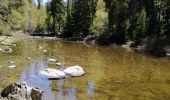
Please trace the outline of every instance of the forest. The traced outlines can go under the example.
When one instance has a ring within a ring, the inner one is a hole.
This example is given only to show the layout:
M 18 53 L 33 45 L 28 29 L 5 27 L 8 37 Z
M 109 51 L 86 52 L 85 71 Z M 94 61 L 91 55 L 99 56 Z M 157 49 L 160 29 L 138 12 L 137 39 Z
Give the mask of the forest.
M 170 0 L 0 0 L 0 100 L 170 100 Z
M 0 35 L 9 35 L 11 32 L 21 30 L 35 36 L 35 35 L 44 36 L 55 36 L 61 38 L 65 40 L 83 40 L 89 42 L 95 41 L 95 43 L 107 45 L 108 44 L 115 44 L 120 45 L 125 44 L 131 47 L 136 47 L 140 46 L 145 48 L 145 50 L 157 55 L 166 53 L 164 48 L 170 45 L 170 0 L 108 0 L 51 0 L 43 4 L 41 0 L 0 0 Z

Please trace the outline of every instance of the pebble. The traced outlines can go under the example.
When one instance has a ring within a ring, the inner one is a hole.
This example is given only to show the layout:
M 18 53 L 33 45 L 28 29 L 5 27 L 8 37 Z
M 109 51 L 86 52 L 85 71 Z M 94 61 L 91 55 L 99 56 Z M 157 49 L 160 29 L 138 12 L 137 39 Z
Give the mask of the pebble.
M 48 58 L 48 62 L 57 62 L 57 60 L 52 58 Z
M 9 65 L 11 66 L 7 66 L 10 68 L 16 68 L 16 65 Z
M 43 50 L 44 53 L 48 52 L 46 51 L 48 50 Z
M 37 47 L 40 49 L 42 49 L 42 46 Z
M 33 59 L 31 57 L 27 57 L 28 61 L 29 60 Z
M 56 63 L 56 66 L 61 66 L 63 64 L 61 63 Z

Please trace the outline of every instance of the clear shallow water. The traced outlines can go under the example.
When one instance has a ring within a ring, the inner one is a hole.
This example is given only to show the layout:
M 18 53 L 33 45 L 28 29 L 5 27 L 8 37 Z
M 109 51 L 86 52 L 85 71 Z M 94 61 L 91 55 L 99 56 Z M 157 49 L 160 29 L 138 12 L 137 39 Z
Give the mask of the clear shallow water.
M 0 54 L 0 88 L 4 87 L 11 83 L 18 81 L 25 81 L 29 85 L 38 87 L 45 91 L 42 99 L 45 100 L 170 100 L 170 60 L 164 59 L 160 59 L 148 57 L 122 48 L 114 47 L 107 47 L 93 46 L 85 45 L 81 43 L 63 42 L 56 41 L 50 40 L 51 41 L 43 40 L 38 40 L 28 39 L 21 42 L 17 44 L 17 47 L 13 54 L 9 55 L 4 54 Z M 40 77 L 37 73 L 41 70 L 48 67 L 53 68 L 58 68 L 52 65 L 48 65 L 45 59 L 51 57 L 53 57 L 64 63 L 66 67 L 74 65 L 80 65 L 85 69 L 86 73 L 83 77 L 67 78 L 63 80 L 53 80 L 51 81 L 44 77 Z M 9 69 L 7 66 L 9 61 L 14 61 L 18 68 L 13 69 Z M 42 53 L 45 48 L 48 52 L 46 53 Z M 26 58 L 31 56 L 32 60 L 29 60 Z M 42 46 L 42 49 L 39 49 L 39 46 Z

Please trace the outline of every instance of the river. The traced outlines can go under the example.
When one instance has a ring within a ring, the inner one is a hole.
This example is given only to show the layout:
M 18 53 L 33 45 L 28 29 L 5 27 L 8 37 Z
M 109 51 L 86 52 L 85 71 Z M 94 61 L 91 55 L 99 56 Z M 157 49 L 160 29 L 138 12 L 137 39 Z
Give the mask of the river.
M 98 46 L 86 45 L 82 43 L 72 42 L 65 42 L 52 40 L 30 39 L 25 39 L 18 43 L 14 50 L 13 54 L 0 54 L 0 88 L 4 87 L 11 83 L 22 81 L 27 82 L 28 85 L 40 88 L 44 91 L 43 95 L 42 100 L 170 100 L 170 60 L 162 58 L 157 58 L 151 57 L 137 53 L 133 51 L 118 47 L 112 46 Z M 38 76 L 39 71 L 48 67 L 53 68 L 59 68 L 53 65 L 49 65 L 45 60 L 50 57 L 53 57 L 57 59 L 61 62 L 65 64 L 65 67 L 76 65 L 81 65 L 86 72 L 86 74 L 80 77 L 68 78 L 60 80 L 50 80 Z M 11 69 L 7 67 L 10 61 L 14 61 L 17 67 L 15 69 Z M 31 60 L 27 59 L 29 57 L 33 58 Z M 42 52 L 47 49 L 46 53 Z

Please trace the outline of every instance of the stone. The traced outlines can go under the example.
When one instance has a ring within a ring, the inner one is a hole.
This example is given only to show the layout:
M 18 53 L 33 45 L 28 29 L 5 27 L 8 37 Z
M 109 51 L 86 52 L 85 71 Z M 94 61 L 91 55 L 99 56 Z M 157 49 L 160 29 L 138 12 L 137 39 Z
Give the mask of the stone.
M 0 52 L 7 53 L 11 54 L 13 52 L 12 48 L 11 48 L 8 46 L 2 46 L 4 47 L 0 48 Z
M 10 65 L 7 67 L 12 68 L 16 68 L 16 65 Z
M 28 61 L 29 60 L 33 59 L 31 57 L 27 57 Z
M 4 46 L 4 50 L 6 53 L 10 53 L 9 54 L 13 52 L 12 48 L 8 47 L 7 45 L 5 48 Z
M 44 53 L 47 53 L 47 50 L 43 50 Z
M 166 55 L 170 57 L 170 53 L 166 53 Z
M 62 66 L 62 63 L 56 62 L 58 63 L 55 63 L 56 66 Z
M 53 58 L 48 58 L 47 61 L 50 62 L 57 62 L 57 60 Z
M 60 79 L 65 77 L 66 76 L 64 72 L 56 69 L 48 68 L 46 69 L 45 69 L 39 72 L 39 74 L 43 75 L 50 79 Z
M 9 64 L 14 64 L 16 62 L 12 61 L 9 61 Z
M 41 91 L 37 88 L 33 88 L 31 92 L 31 95 L 30 95 L 32 99 L 33 100 L 41 100 L 42 95 L 42 91 Z
M 66 75 L 73 76 L 73 77 L 82 76 L 84 73 L 85 75 L 85 72 L 82 67 L 81 67 L 77 65 L 75 66 L 69 67 L 63 70 Z
M 40 49 L 42 49 L 42 46 L 37 47 Z
M 1 94 L 1 98 L 4 98 L 1 100 L 5 99 L 3 100 L 41 100 L 41 98 L 43 93 L 40 89 L 31 87 L 26 84 L 27 83 L 22 82 L 19 82 L 11 84 L 2 90 Z

